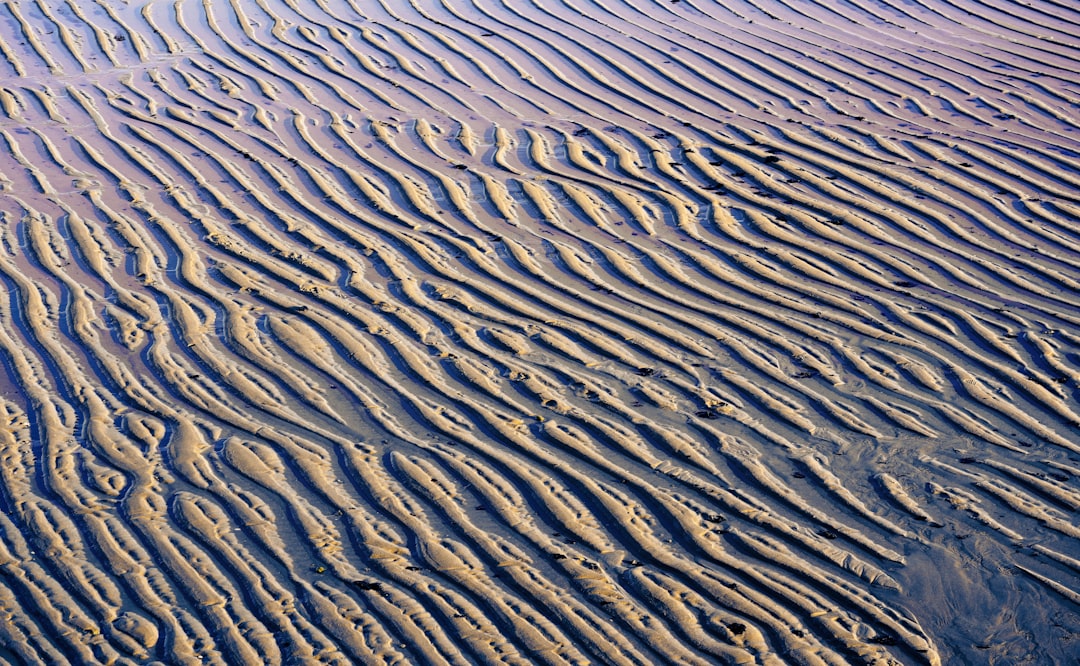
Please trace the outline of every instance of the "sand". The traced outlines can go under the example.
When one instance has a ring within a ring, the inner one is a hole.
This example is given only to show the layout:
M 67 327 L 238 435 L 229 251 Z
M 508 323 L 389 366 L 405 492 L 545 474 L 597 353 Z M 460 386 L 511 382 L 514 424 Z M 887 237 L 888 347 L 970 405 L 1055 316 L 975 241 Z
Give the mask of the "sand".
M 919 0 L 913 2 L 356 0 L 6 0 L 0 8 L 0 664 L 534 664 L 1072 664 L 1080 640 L 1080 169 L 1080 11 L 1067 1 Z

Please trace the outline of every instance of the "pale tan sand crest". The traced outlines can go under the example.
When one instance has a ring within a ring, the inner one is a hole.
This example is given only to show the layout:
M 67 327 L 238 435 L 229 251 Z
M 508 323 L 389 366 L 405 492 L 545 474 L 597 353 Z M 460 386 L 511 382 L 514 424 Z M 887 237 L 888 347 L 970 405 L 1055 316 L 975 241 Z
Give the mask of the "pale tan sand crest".
M 734 2 L 374 0 L 6 0 L 0 9 L 0 664 L 556 663 L 827 664 L 1065 663 L 1080 652 L 1080 407 L 1080 85 L 1080 9 L 1065 1 Z

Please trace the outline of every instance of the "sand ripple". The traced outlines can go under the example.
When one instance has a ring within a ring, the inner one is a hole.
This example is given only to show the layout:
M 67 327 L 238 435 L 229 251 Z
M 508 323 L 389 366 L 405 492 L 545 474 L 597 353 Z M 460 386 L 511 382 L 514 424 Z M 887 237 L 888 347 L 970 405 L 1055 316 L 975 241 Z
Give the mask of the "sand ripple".
M 1080 233 L 1077 8 L 1065 2 L 832 2 L 344 0 L 9 0 L 0 6 L 0 662 L 33 664 L 526 663 L 1058 663 L 1080 651 L 1080 415 Z

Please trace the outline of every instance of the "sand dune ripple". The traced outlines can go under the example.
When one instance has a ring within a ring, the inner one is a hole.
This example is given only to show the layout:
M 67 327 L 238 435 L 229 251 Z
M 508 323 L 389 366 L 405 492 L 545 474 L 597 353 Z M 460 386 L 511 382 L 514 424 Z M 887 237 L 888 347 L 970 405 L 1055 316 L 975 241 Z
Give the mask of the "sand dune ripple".
M 1080 417 L 1079 12 L 1070 3 L 981 0 L 894 2 L 329 0 L 7 0 L 0 12 L 0 662 L 33 664 L 530 663 L 1063 663 L 1080 650 Z

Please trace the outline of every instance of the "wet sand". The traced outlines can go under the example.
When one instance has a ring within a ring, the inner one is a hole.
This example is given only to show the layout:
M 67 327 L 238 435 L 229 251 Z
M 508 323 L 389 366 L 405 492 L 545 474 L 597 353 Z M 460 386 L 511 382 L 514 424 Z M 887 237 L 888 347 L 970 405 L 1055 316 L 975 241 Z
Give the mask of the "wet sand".
M 1080 651 L 1080 223 L 1079 10 L 1065 1 L 780 2 L 236 0 L 7 0 L 0 16 L 0 662 L 33 664 L 530 663 L 1065 664 Z

